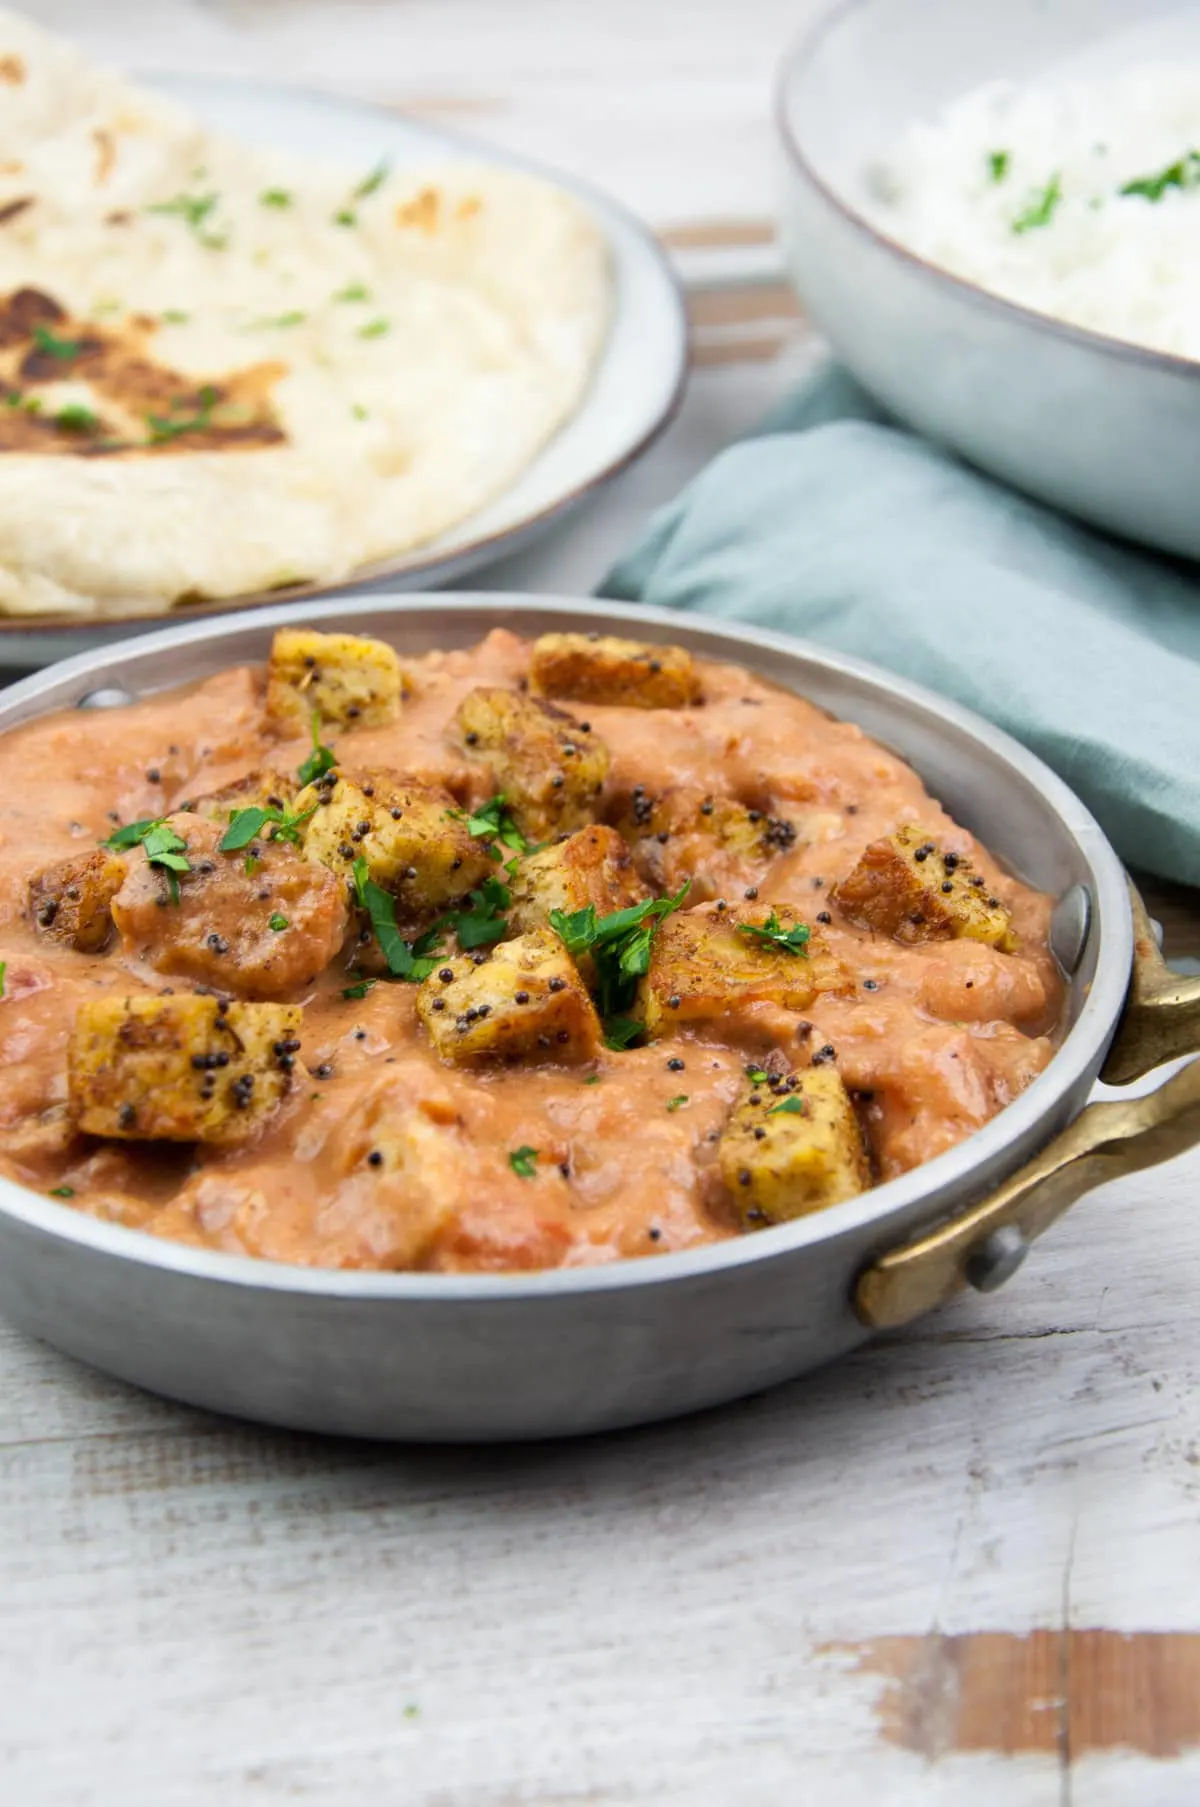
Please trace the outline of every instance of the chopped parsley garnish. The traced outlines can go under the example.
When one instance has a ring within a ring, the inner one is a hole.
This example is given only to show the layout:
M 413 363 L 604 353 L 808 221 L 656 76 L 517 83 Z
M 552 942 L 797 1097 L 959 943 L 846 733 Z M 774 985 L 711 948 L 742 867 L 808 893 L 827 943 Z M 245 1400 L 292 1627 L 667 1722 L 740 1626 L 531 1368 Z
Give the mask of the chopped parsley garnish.
M 454 820 L 465 820 L 469 833 L 474 837 L 498 841 L 516 854 L 525 854 L 530 847 L 506 807 L 508 794 L 500 791 L 476 812 L 466 816 L 462 811 L 449 811 Z M 503 859 L 497 847 L 493 846 L 488 849 L 497 862 Z
M 769 1076 L 765 1070 L 756 1066 L 749 1066 L 746 1070 L 746 1075 L 752 1085 L 760 1085 L 768 1082 Z
M 599 1084 L 601 1076 L 598 1074 L 592 1074 L 585 1078 L 582 1083 L 589 1086 Z
M 150 443 L 161 443 L 168 442 L 190 432 L 207 430 L 211 424 L 212 411 L 219 398 L 218 389 L 206 385 L 198 394 L 199 407 L 193 413 L 168 416 L 153 414 L 147 416 Z
M 290 920 L 280 912 L 274 912 L 270 918 L 268 925 L 271 931 L 278 933 L 290 928 Z
M 368 410 L 360 404 L 352 404 L 351 411 L 352 416 L 355 420 L 362 421 L 369 418 Z
M 381 187 L 390 173 L 390 164 L 385 158 L 369 172 L 352 191 L 351 198 L 355 200 L 365 199 Z
M 348 285 L 342 290 L 334 294 L 332 298 L 334 302 L 341 303 L 368 302 L 371 298 L 369 289 L 363 283 L 353 283 Z
M 1124 196 L 1137 196 L 1154 203 L 1160 201 L 1168 189 L 1186 190 L 1200 186 L 1200 152 L 1189 150 L 1176 161 L 1155 174 L 1134 179 L 1122 186 L 1119 192 Z
M 470 911 L 456 913 L 449 919 L 453 925 L 461 948 L 468 950 L 491 944 L 503 938 L 508 926 L 501 912 L 511 904 L 511 891 L 498 879 L 489 875 L 480 886 L 469 893 Z
M 737 933 L 752 938 L 767 946 L 798 956 L 806 954 L 811 932 L 807 925 L 801 923 L 785 930 L 776 913 L 773 909 L 762 925 L 739 925 Z
M 190 314 L 184 310 L 176 309 L 168 309 L 163 311 L 161 318 L 164 323 L 171 324 L 183 324 L 189 322 Z
M 7 961 L 0 961 L 0 998 L 3 998 L 5 994 L 5 985 L 7 966 Z
M 691 889 L 688 879 L 675 896 L 640 903 L 598 918 L 594 904 L 576 912 L 551 911 L 548 922 L 574 958 L 588 952 L 595 965 L 597 1001 L 608 1046 L 620 1049 L 628 1047 L 641 1031 L 641 1025 L 626 1015 L 634 1000 L 639 980 L 648 971 L 653 937 L 659 922 L 679 908 Z
M 306 313 L 300 310 L 292 310 L 273 317 L 264 317 L 252 323 L 252 330 L 263 330 L 292 328 L 304 323 L 307 317 Z
M 674 1097 L 667 1103 L 666 1107 L 667 1111 L 672 1113 L 677 1111 L 689 1102 L 689 1095 L 685 1094 L 679 1094 Z
M 374 339 L 386 335 L 390 330 L 390 322 L 383 318 L 377 318 L 358 329 L 357 336 L 362 339 Z
M 523 1144 L 521 1147 L 510 1152 L 508 1158 L 509 1164 L 515 1174 L 524 1179 L 534 1177 L 539 1149 Z
M 68 1185 L 61 1185 L 50 1190 L 49 1197 L 67 1199 L 75 1196 L 75 1188 Z
M 1010 154 L 1006 149 L 989 152 L 987 160 L 990 178 L 993 183 L 998 184 L 1004 181 L 1008 173 L 1011 159 Z
M 94 432 L 99 425 L 99 417 L 90 409 L 81 405 L 68 405 L 57 412 L 53 418 L 55 425 L 64 431 L 87 434 Z
M 343 989 L 342 997 L 347 1000 L 360 1000 L 366 997 L 370 991 L 375 987 L 378 981 L 372 978 L 363 978 L 356 983 Z
M 440 939 L 441 925 L 435 925 L 410 945 L 400 934 L 396 923 L 394 898 L 370 877 L 367 861 L 361 856 L 354 861 L 352 871 L 358 903 L 366 912 L 392 977 L 416 983 L 427 978 L 437 965 L 436 948 Z
M 808 1115 L 808 1106 L 804 1099 L 795 1095 L 791 1095 L 769 1109 L 767 1115 L 785 1114 Z
M 1062 199 L 1061 174 L 1056 172 L 1041 192 L 1033 197 L 1028 205 L 1012 222 L 1012 232 L 1019 235 L 1048 225 Z
M 102 845 L 114 850 L 127 849 L 139 844 L 143 847 L 149 863 L 165 871 L 171 901 L 177 904 L 180 900 L 178 873 L 191 871 L 187 851 L 188 843 L 171 828 L 164 817 L 134 823 L 117 830 Z
M 314 708 L 311 719 L 312 751 L 299 768 L 297 775 L 299 783 L 303 786 L 310 785 L 336 765 L 336 757 L 332 750 L 322 744 L 320 739 L 321 727 L 319 711 Z
M 274 209 L 283 210 L 291 207 L 293 198 L 289 191 L 279 188 L 267 188 L 259 194 L 259 202 L 261 206 Z
M 211 232 L 205 223 L 217 205 L 219 196 L 215 193 L 193 196 L 182 193 L 168 201 L 149 205 L 144 211 L 151 214 L 180 217 L 194 233 L 201 244 L 210 249 L 223 249 L 228 242 L 227 235 Z
M 344 208 L 337 211 L 333 216 L 333 223 L 343 227 L 354 227 L 357 223 L 357 215 L 352 209 Z
M 82 349 L 82 341 L 60 338 L 40 322 L 33 327 L 33 339 L 38 349 L 61 361 L 69 361 L 78 357 Z
M 269 839 L 299 844 L 300 840 L 299 827 L 315 813 L 317 805 L 301 813 L 292 813 L 272 805 L 246 807 L 233 812 L 229 825 L 218 845 L 218 852 L 237 852 L 245 848 L 266 828 L 270 828 Z

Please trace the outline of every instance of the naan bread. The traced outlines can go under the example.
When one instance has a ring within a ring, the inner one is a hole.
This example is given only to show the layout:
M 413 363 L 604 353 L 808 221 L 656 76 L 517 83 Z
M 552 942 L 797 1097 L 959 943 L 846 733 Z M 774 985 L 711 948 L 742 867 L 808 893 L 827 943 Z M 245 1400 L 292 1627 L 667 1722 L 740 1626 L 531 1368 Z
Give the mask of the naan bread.
M 508 487 L 579 404 L 607 332 L 611 290 L 605 244 L 589 214 L 567 194 L 532 176 L 474 165 L 344 171 L 291 156 L 264 155 L 214 137 L 183 111 L 87 63 L 68 45 L 13 13 L 0 13 L 0 613 L 150 614 L 178 600 L 227 597 L 297 582 L 328 582 L 433 537 Z

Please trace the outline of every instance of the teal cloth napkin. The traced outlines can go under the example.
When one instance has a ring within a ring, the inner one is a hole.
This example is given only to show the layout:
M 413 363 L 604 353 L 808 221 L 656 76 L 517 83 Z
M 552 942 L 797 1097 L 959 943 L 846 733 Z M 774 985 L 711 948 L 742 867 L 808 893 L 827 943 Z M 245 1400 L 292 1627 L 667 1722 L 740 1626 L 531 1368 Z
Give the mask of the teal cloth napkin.
M 1008 490 L 892 422 L 840 368 L 824 367 L 773 412 L 753 436 L 724 451 L 674 502 L 653 517 L 644 536 L 599 586 L 603 595 L 770 626 L 867 659 L 956 699 L 1009 731 L 1057 770 L 1089 805 L 1126 861 L 1165 877 L 1200 885 L 1200 572 L 1106 539 Z

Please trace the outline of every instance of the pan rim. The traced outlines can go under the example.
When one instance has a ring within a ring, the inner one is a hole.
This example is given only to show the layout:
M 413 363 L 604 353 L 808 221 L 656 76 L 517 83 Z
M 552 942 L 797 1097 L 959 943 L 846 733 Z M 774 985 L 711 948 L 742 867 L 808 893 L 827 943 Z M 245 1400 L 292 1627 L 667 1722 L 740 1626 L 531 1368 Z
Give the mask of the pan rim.
M 265 637 L 281 625 L 421 616 L 440 621 L 458 615 L 508 627 L 516 616 L 621 628 L 654 626 L 711 657 L 744 664 L 746 652 L 784 655 L 898 698 L 983 746 L 1037 793 L 1078 845 L 1088 865 L 1098 946 L 1095 974 L 1077 1019 L 1046 1068 L 1022 1094 L 970 1137 L 917 1168 L 825 1211 L 747 1236 L 679 1252 L 532 1273 L 452 1275 L 311 1268 L 201 1249 L 91 1217 L 0 1176 L 0 1215 L 48 1238 L 183 1280 L 218 1283 L 350 1303 L 503 1305 L 635 1288 L 719 1280 L 726 1273 L 871 1229 L 884 1241 L 928 1200 L 930 1219 L 949 1188 L 964 1195 L 991 1183 L 980 1176 L 990 1166 L 1011 1171 L 1019 1162 L 1007 1158 L 1040 1128 L 1050 1137 L 1060 1104 L 1095 1071 L 1119 1020 L 1132 963 L 1133 929 L 1124 868 L 1094 818 L 1070 788 L 1034 754 L 969 710 L 870 663 L 774 630 L 724 622 L 714 617 L 592 599 L 519 593 L 434 591 L 328 599 L 183 624 L 66 659 L 0 692 L 0 731 L 70 704 L 124 668 L 180 646 Z

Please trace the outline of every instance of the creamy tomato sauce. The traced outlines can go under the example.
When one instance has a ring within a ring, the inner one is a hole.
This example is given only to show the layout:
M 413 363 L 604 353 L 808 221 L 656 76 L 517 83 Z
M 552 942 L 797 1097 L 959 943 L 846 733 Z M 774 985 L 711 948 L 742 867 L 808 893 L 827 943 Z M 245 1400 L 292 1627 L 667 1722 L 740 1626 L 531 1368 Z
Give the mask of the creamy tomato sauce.
M 260 768 L 295 771 L 310 749 L 304 740 L 280 740 L 264 716 L 264 673 L 240 668 L 117 711 L 56 714 L 0 738 L 0 1068 L 0 1171 L 93 1215 L 200 1246 L 306 1265 L 448 1271 L 547 1268 L 683 1249 L 740 1233 L 719 1175 L 715 1147 L 751 1064 L 835 1062 L 854 1103 L 876 1181 L 897 1175 L 949 1148 L 1001 1111 L 1050 1061 L 1063 1008 L 1063 986 L 1047 945 L 1051 901 L 1016 882 L 926 794 L 916 774 L 858 730 L 737 667 L 698 663 L 703 702 L 667 710 L 559 704 L 607 744 L 612 760 L 596 819 L 624 821 L 635 786 L 695 788 L 707 798 L 732 798 L 790 826 L 769 858 L 742 859 L 686 833 L 660 841 L 655 876 L 666 886 L 693 879 L 686 906 L 789 904 L 848 970 L 852 982 L 798 1013 L 760 1002 L 587 1063 L 459 1068 L 437 1059 L 416 1013 L 416 985 L 386 982 L 349 999 L 358 930 L 317 977 L 301 971 L 277 996 L 305 1006 L 300 1048 L 284 1103 L 253 1141 L 233 1149 L 98 1139 L 76 1133 L 67 1105 L 67 1047 L 76 1010 L 84 999 L 186 991 L 199 977 L 171 977 L 145 963 L 135 934 L 94 955 L 56 944 L 33 920 L 30 878 L 59 861 L 92 851 L 117 825 L 167 814 Z M 911 823 L 972 865 L 1011 916 L 1016 952 L 961 938 L 907 945 L 850 923 L 829 896 L 871 842 Z M 475 648 L 403 660 L 407 694 L 397 723 L 337 734 L 339 761 L 446 787 L 462 805 L 483 806 L 495 788 L 487 772 L 457 750 L 446 728 L 462 699 L 477 686 L 520 686 L 529 666 L 530 643 L 498 630 Z M 382 1125 L 404 1124 L 407 1154 L 401 1168 L 380 1173 L 369 1159 Z M 252 996 L 215 955 L 207 983 L 235 998 Z M 324 911 L 318 933 L 336 947 L 341 926 Z M 510 1158 L 521 1148 L 538 1151 L 530 1178 Z

